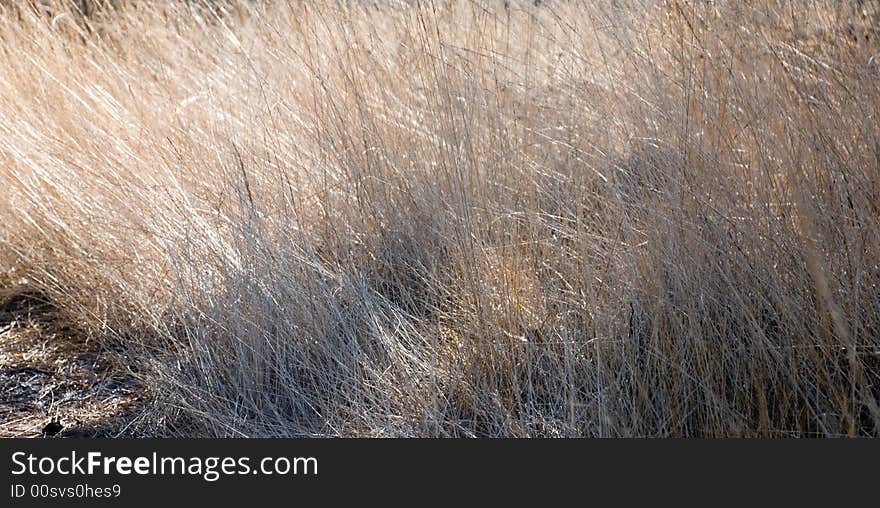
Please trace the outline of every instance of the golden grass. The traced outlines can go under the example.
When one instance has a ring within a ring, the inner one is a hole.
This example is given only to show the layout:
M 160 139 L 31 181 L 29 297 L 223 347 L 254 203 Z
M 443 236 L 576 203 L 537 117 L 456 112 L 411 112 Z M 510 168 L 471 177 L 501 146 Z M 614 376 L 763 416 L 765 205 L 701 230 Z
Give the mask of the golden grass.
M 243 3 L 216 10 L 184 3 L 140 2 L 82 17 L 17 9 L 0 14 L 0 266 L 28 279 L 85 334 L 123 353 L 156 400 L 149 410 L 159 433 L 216 436 L 850 436 L 880 434 L 880 85 L 878 14 L 857 1 L 581 1 L 528 2 L 292 2 Z

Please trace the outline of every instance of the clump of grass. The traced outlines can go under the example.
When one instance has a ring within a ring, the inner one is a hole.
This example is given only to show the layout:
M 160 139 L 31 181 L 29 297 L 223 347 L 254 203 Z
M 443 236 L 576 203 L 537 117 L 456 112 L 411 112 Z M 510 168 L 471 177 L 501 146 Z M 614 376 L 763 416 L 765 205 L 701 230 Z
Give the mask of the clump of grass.
M 0 78 L 1 266 L 16 266 L 86 333 L 123 355 L 154 394 L 150 421 L 169 434 L 224 436 L 827 436 L 880 434 L 880 154 L 877 15 L 859 2 L 632 2 L 363 3 L 244 3 L 224 13 L 165 2 L 124 4 L 87 26 L 22 10 L 0 16 L 0 51 L 8 64 Z

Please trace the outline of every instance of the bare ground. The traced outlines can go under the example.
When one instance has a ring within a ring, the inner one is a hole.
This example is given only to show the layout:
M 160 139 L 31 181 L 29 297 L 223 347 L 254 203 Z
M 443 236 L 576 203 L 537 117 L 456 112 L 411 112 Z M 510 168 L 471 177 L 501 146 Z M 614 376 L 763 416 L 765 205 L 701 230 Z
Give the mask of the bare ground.
M 83 338 L 61 320 L 57 312 L 37 294 L 24 288 L 12 290 L 0 288 L 0 438 L 15 437 L 115 437 L 132 436 L 145 401 L 145 391 L 133 376 L 108 359 L 95 342 Z

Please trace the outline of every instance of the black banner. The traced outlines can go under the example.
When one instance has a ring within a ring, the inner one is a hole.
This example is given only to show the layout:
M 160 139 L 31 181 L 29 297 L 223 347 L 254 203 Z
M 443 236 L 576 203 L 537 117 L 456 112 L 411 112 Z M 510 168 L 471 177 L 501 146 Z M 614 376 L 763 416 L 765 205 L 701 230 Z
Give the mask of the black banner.
M 880 442 L 873 440 L 836 441 L 556 440 L 48 440 L 0 440 L 6 500 L 0 506 L 130 506 L 142 504 L 197 502 L 201 506 L 278 502 L 286 506 L 315 501 L 322 505 L 344 502 L 379 504 L 389 502 L 470 504 L 477 496 L 484 501 L 533 501 L 537 503 L 592 504 L 599 501 L 621 503 L 695 500 L 713 504 L 718 501 L 761 502 L 773 498 L 779 501 L 826 501 L 836 506 L 847 500 L 876 502 L 877 461 Z

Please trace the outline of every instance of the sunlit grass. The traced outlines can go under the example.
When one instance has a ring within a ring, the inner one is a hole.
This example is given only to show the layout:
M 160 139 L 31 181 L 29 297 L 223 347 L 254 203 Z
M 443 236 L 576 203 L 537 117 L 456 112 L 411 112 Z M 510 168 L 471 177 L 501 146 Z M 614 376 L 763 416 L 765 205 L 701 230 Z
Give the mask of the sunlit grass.
M 0 264 L 7 286 L 27 282 L 61 308 L 74 326 L 136 372 L 156 400 L 147 409 L 158 433 L 219 436 L 359 435 L 374 436 L 779 436 L 878 435 L 880 358 L 880 72 L 877 13 L 859 2 L 678 2 L 590 1 L 500 2 L 261 2 L 220 9 L 170 2 L 141 2 L 82 15 L 8 8 L 0 17 Z

